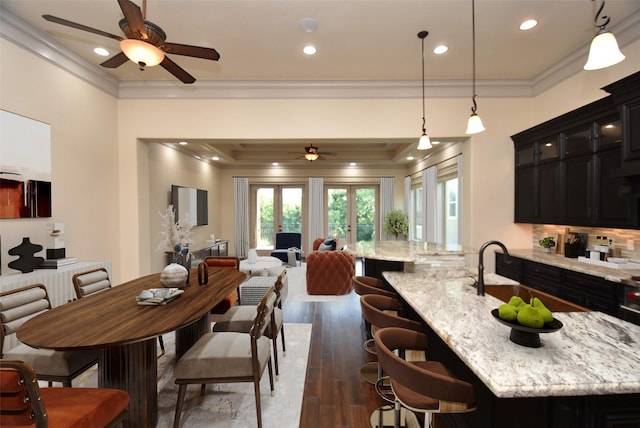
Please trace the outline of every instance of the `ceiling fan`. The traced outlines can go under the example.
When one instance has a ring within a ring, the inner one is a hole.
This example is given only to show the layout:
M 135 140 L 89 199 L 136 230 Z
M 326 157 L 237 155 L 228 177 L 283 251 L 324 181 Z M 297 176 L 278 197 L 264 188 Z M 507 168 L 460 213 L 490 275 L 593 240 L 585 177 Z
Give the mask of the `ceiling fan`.
M 310 145 L 305 147 L 305 152 L 301 157 L 300 155 L 299 159 L 303 158 L 311 162 L 312 162 L 319 159 L 322 160 L 324 159 L 323 155 L 336 155 L 336 153 L 323 152 L 322 155 L 320 153 L 318 148 L 314 146 L 313 147 L 313 144 Z
M 144 13 L 139 6 L 129 0 L 117 0 L 124 15 L 124 19 L 119 20 L 119 25 L 126 37 L 125 38 L 64 19 L 50 15 L 42 15 L 45 20 L 114 39 L 120 41 L 121 52 L 100 64 L 108 68 L 116 68 L 125 63 L 128 59 L 138 64 L 141 71 L 146 67 L 160 65 L 185 84 L 193 83 L 196 79 L 169 58 L 166 54 L 174 54 L 217 61 L 221 57 L 215 49 L 167 42 L 165 32 L 157 25 L 145 19 L 146 11 L 146 0 L 142 0 Z

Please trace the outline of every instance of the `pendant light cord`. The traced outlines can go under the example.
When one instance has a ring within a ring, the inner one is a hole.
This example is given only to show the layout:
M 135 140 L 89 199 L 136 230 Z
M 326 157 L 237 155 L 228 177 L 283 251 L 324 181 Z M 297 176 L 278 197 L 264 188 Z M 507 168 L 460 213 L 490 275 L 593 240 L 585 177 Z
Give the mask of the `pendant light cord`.
M 604 22 L 602 24 L 598 24 L 598 21 L 603 10 L 605 5 L 605 0 L 602 0 L 598 10 L 594 19 L 594 26 L 601 28 L 599 29 L 604 29 L 609 23 L 611 18 L 606 15 L 603 15 L 602 18 Z
M 423 112 L 422 121 L 423 121 L 422 128 L 423 134 L 426 134 L 426 109 L 425 104 L 426 106 L 425 95 L 425 60 L 424 39 L 427 37 L 428 33 L 427 31 L 422 31 L 418 33 L 418 35 L 422 42 L 421 46 L 422 52 L 422 108 Z
M 472 0 L 472 72 L 473 78 L 472 82 L 473 90 L 473 94 L 472 99 L 473 103 L 473 107 L 471 108 L 472 114 L 476 114 L 477 107 L 476 98 L 477 97 L 476 92 L 476 56 L 475 25 L 475 0 Z

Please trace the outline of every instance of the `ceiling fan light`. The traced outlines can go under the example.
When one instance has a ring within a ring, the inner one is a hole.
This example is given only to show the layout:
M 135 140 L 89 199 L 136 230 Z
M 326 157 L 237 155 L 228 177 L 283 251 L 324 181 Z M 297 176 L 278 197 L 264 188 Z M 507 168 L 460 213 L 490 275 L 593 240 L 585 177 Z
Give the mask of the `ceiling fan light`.
M 132 39 L 125 39 L 120 41 L 120 45 L 121 49 L 129 59 L 140 66 L 141 68 L 155 66 L 161 63 L 164 58 L 164 52 L 152 44 L 140 40 Z
M 420 150 L 427 150 L 432 148 L 432 147 L 430 139 L 427 134 L 423 132 L 423 133 L 420 138 L 419 141 L 417 149 Z
M 482 122 L 480 117 L 475 113 L 473 113 L 469 118 L 467 127 L 466 134 L 474 134 L 482 132 L 486 129 L 485 128 Z
M 587 61 L 583 68 L 586 70 L 595 70 L 608 67 L 618 63 L 624 60 L 625 56 L 620 52 L 615 35 L 609 31 L 602 28 L 594 38 L 591 43 L 590 49 Z
M 314 161 L 318 159 L 319 155 L 316 153 L 305 153 L 304 155 L 305 159 L 309 160 L 310 161 Z

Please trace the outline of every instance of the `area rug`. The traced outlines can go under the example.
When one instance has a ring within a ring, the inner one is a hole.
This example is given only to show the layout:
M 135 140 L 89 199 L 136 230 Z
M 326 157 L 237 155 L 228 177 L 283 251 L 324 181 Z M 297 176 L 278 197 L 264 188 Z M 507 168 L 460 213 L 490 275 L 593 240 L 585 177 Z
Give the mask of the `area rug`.
M 318 302 L 333 302 L 348 298 L 348 295 L 343 295 L 339 296 L 333 295 L 309 295 L 306 291 L 306 264 L 302 262 L 301 266 L 295 267 L 287 267 L 288 287 L 288 294 L 286 298 L 287 301 Z
M 311 335 L 311 324 L 299 324 L 285 323 L 284 328 L 287 351 L 286 356 L 282 355 L 281 342 L 278 340 L 280 375 L 279 380 L 275 381 L 275 397 L 270 394 L 268 373 L 266 369 L 260 384 L 263 427 L 296 428 L 299 424 Z M 253 383 L 238 383 L 234 384 L 207 384 L 205 396 L 200 396 L 200 385 L 192 385 L 188 387 L 182 413 L 180 426 L 192 428 L 216 427 L 225 428 L 231 427 L 244 428 L 257 426 L 254 390 Z M 166 354 L 158 358 L 158 428 L 172 427 L 174 419 L 178 388 L 174 381 L 173 372 L 175 356 L 175 344 L 174 333 L 163 335 L 165 344 Z M 74 380 L 74 386 L 97 387 L 97 369 L 94 367 Z

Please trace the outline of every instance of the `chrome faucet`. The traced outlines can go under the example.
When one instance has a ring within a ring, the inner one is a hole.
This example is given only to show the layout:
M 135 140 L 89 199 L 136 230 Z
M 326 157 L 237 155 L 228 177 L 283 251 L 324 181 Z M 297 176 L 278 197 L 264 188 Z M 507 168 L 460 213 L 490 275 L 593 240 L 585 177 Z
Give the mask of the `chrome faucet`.
M 483 271 L 484 273 L 483 258 L 484 250 L 489 246 L 493 244 L 500 246 L 506 256 L 505 263 L 511 263 L 511 258 L 509 254 L 507 249 L 504 244 L 498 241 L 493 240 L 485 242 L 480 248 L 479 255 L 478 273 L 477 286 L 477 295 L 484 296 L 484 282 Z

